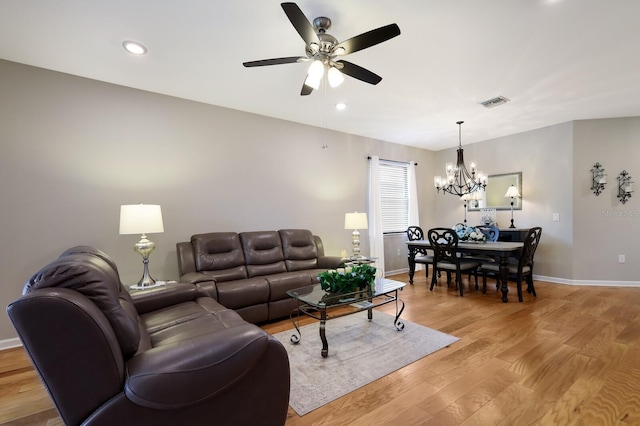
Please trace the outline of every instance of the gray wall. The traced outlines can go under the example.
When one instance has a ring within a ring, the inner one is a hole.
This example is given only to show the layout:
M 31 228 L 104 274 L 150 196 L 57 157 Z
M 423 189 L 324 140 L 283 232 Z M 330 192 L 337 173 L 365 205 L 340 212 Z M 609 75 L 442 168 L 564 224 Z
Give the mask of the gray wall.
M 463 145 L 466 163 L 474 159 L 483 171 L 489 174 L 497 174 L 522 171 L 523 177 L 523 209 L 514 211 L 514 219 L 517 227 L 541 226 L 543 230 L 541 244 L 536 255 L 536 276 L 558 283 L 608 285 L 640 285 L 640 247 L 636 236 L 640 234 L 640 196 L 636 195 L 623 206 L 616 197 L 617 191 L 616 177 L 624 168 L 633 176 L 640 176 L 640 117 L 570 122 L 470 145 Z M 464 219 L 463 203 L 452 196 L 439 194 L 436 204 L 436 217 L 442 223 L 452 225 Z M 603 164 L 609 174 L 609 182 L 603 194 L 597 197 L 591 191 L 591 169 L 596 162 Z M 444 162 L 455 160 L 455 149 L 436 152 L 436 164 L 442 165 L 436 174 L 444 174 Z M 507 211 L 497 211 L 498 226 L 508 227 L 511 213 Z M 480 221 L 480 212 L 468 212 L 467 219 L 471 225 Z M 618 254 L 626 254 L 626 264 L 618 264 Z M 553 222 L 553 213 L 560 213 L 560 222 Z
M 417 174 L 422 228 L 458 223 L 464 216 L 462 202 L 449 195 L 436 194 L 432 184 L 434 174 L 443 174 L 444 162 L 455 160 L 455 149 L 434 152 L 355 136 L 113 85 L 0 60 L 0 235 L 1 305 L 5 306 L 19 295 L 26 279 L 65 249 L 78 244 L 91 244 L 114 256 L 125 284 L 137 281 L 141 274 L 141 258 L 131 249 L 138 236 L 118 234 L 119 205 L 142 202 L 162 205 L 166 232 L 149 236 L 158 245 L 151 257 L 151 274 L 158 279 L 178 279 L 175 244 L 198 232 L 308 228 L 323 238 L 328 253 L 337 255 L 343 250 L 350 251 L 351 231 L 343 229 L 345 212 L 366 210 L 369 154 L 386 159 L 418 162 Z M 640 234 L 640 198 L 637 194 L 624 206 L 615 199 L 615 177 L 625 168 L 637 179 L 640 174 L 640 117 L 571 122 L 475 144 L 464 145 L 466 161 L 474 160 L 489 174 L 523 171 L 523 209 L 515 212 L 515 224 L 520 227 L 543 226 L 543 238 L 537 257 L 536 274 L 555 282 L 638 285 L 640 252 L 635 235 Z M 590 193 L 590 168 L 599 160 L 609 172 L 609 184 L 600 198 Z M 401 268 L 405 260 L 402 240 L 395 237 L 387 270 Z M 0 342 L 16 336 L 5 314 L 0 319 Z M 499 225 L 508 226 L 510 212 L 498 212 Z M 480 212 L 469 212 L 468 222 L 479 222 Z M 368 252 L 368 236 L 362 231 L 362 250 Z M 617 254 L 626 254 L 626 264 L 617 264 Z M 560 213 L 561 222 L 552 222 L 552 213 Z
M 339 255 L 342 249 L 351 250 L 351 230 L 343 230 L 345 212 L 366 211 L 369 154 L 392 160 L 418 162 L 418 192 L 423 193 L 430 178 L 429 168 L 433 152 L 374 140 L 113 85 L 0 60 L 0 190 L 1 245 L 0 268 L 3 282 L 0 303 L 3 307 L 19 296 L 26 279 L 68 247 L 80 244 L 93 245 L 113 255 L 125 283 L 137 282 L 142 272 L 141 257 L 131 249 L 139 236 L 118 234 L 120 204 L 142 203 L 161 204 L 166 232 L 148 236 L 158 245 L 150 259 L 151 274 L 157 279 L 178 279 L 175 243 L 200 232 L 264 230 L 286 228 L 308 228 L 323 238 L 328 254 Z M 16 336 L 6 315 L 0 316 L 0 340 Z M 421 214 L 432 217 L 431 196 L 421 199 Z M 363 231 L 362 249 L 368 252 L 368 238 Z
M 628 281 L 632 284 L 640 281 L 640 243 L 638 237 L 640 233 L 640 195 L 637 191 L 640 187 L 640 117 L 581 121 L 576 121 L 574 125 L 574 144 L 575 148 L 573 178 L 574 182 L 573 193 L 574 212 L 579 212 L 574 218 L 573 273 L 573 280 L 592 282 Z M 631 198 L 623 205 L 617 197 L 618 192 L 618 183 L 617 178 L 623 170 L 629 172 L 635 182 L 635 191 Z M 591 170 L 596 162 L 600 162 L 608 175 L 608 181 L 603 192 L 598 197 L 591 192 Z M 624 254 L 627 260 L 624 264 L 618 263 L 618 254 Z
M 571 249 L 573 242 L 572 165 L 573 129 L 572 122 L 465 146 L 462 138 L 465 158 L 465 162 L 476 161 L 480 170 L 490 175 L 514 172 L 522 172 L 522 210 L 514 210 L 514 222 L 517 227 L 541 226 L 543 230 L 542 240 L 536 256 L 536 275 L 566 279 L 571 279 L 573 262 Z M 437 205 L 437 216 L 444 223 L 453 225 L 464 220 L 463 202 L 451 196 L 439 194 Z M 437 174 L 444 174 L 444 162 L 455 160 L 455 149 L 437 152 L 436 161 L 442 164 L 442 172 Z M 498 226 L 506 228 L 510 226 L 511 211 L 497 211 Z M 479 223 L 481 212 L 467 212 L 467 221 L 471 224 Z M 553 212 L 560 213 L 560 222 L 552 222 Z M 472 129 L 473 123 L 464 123 Z

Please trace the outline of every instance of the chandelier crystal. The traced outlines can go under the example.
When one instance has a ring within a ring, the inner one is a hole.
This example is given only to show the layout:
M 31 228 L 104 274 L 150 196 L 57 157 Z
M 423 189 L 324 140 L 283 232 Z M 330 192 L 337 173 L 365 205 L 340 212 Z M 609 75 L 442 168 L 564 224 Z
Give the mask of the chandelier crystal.
M 459 143 L 457 151 L 457 160 L 455 165 L 452 163 L 446 163 L 446 177 L 438 176 L 434 176 L 434 185 L 438 192 L 448 193 L 461 197 L 471 193 L 480 189 L 485 189 L 487 184 L 487 175 L 482 172 L 478 172 L 475 162 L 470 163 L 470 172 L 466 167 L 464 163 L 463 152 L 461 141 L 461 126 L 465 121 L 458 121 L 459 129 Z

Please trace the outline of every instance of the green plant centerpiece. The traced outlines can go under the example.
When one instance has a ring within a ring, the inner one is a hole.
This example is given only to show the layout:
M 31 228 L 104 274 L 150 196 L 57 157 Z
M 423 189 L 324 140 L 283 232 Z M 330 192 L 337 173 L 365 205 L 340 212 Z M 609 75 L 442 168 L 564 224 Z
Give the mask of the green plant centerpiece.
M 370 290 L 374 282 L 376 273 L 376 268 L 366 264 L 347 266 L 343 268 L 334 269 L 323 272 L 318 275 L 319 281 L 322 289 L 328 293 L 339 294 L 352 293 L 357 291 Z

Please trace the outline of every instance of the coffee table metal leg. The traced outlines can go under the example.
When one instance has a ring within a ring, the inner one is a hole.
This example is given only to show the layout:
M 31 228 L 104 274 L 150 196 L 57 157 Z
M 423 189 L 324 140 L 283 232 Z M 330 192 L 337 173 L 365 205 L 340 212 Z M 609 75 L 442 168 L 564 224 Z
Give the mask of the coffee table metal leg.
M 299 319 L 300 311 L 300 307 L 299 305 L 296 311 L 297 315 L 295 321 L 293 316 L 295 312 L 291 312 L 290 317 L 290 319 L 294 326 L 297 333 L 297 335 L 293 334 L 291 335 L 290 340 L 293 344 L 297 344 L 300 342 L 301 338 L 301 334 L 297 321 Z
M 328 343 L 326 337 L 325 331 L 326 317 L 326 308 L 324 308 L 320 310 L 321 312 L 321 316 L 319 328 L 320 337 L 323 345 L 321 353 L 322 357 L 326 358 L 328 355 Z
M 396 307 L 396 315 L 394 320 L 394 324 L 397 330 L 400 331 L 404 329 L 404 324 L 403 322 L 399 320 L 399 318 L 403 311 L 405 306 L 404 302 L 398 297 L 398 292 L 396 289 L 395 294 L 396 301 L 395 299 Z M 398 311 L 398 301 L 402 304 L 400 309 Z

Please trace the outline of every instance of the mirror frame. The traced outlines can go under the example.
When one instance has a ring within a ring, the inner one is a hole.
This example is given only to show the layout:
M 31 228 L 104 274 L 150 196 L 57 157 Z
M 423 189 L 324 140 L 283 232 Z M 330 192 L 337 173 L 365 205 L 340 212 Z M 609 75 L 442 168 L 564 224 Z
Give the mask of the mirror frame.
M 522 176 L 522 172 L 509 173 L 492 175 L 488 175 L 488 182 L 485 190 L 484 199 L 479 201 L 476 206 L 472 201 L 468 203 L 468 211 L 479 211 L 484 208 L 500 210 L 511 210 L 511 202 L 510 198 L 505 198 L 504 195 L 511 184 L 515 185 L 521 195 L 521 197 L 514 200 L 513 210 L 522 210 Z M 493 203 L 496 205 L 486 205 L 489 198 L 505 202 Z

